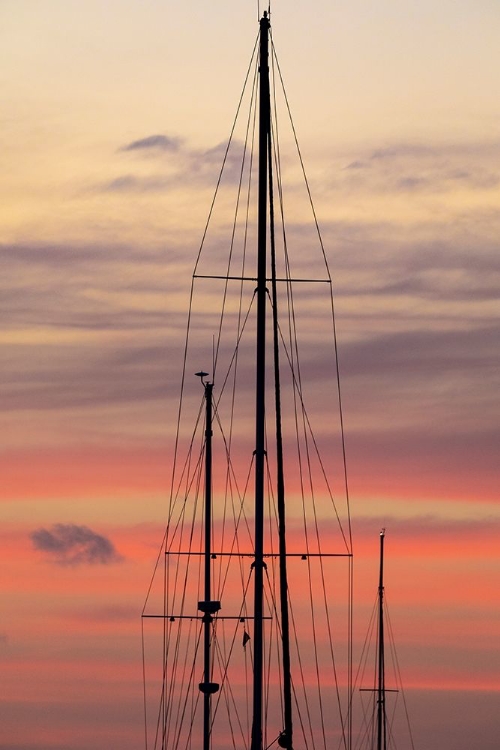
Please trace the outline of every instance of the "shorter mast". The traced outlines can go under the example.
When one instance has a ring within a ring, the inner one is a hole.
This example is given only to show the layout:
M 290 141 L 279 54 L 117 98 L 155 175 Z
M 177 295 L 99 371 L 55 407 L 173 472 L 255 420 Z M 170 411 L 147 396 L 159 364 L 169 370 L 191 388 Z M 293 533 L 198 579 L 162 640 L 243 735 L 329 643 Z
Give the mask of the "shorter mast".
M 213 616 L 220 610 L 220 601 L 211 601 L 211 567 L 212 551 L 211 547 L 212 507 L 212 403 L 213 382 L 203 382 L 208 373 L 200 372 L 195 374 L 200 377 L 205 390 L 205 496 L 204 543 L 204 600 L 198 603 L 198 610 L 203 613 L 203 658 L 204 662 L 203 681 L 199 683 L 199 689 L 203 695 L 203 750 L 210 750 L 211 741 L 211 696 L 219 690 L 219 685 L 211 680 L 212 675 L 210 647 Z
M 379 576 L 378 599 L 378 656 L 377 660 L 378 664 L 377 703 L 377 750 L 386 750 L 387 746 L 387 723 L 386 718 L 385 695 L 386 691 L 385 684 L 385 664 L 384 641 L 384 597 L 383 564 L 385 529 L 380 532 L 380 563 Z

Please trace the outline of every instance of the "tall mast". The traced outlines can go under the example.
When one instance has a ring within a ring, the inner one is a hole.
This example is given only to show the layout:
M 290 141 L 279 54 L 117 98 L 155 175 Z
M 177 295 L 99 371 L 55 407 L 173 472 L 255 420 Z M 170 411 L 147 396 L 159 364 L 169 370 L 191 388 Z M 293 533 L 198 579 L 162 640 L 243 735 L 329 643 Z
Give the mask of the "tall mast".
M 386 730 L 385 685 L 385 666 L 384 643 L 384 597 L 383 564 L 385 529 L 382 529 L 380 536 L 380 565 L 378 595 L 378 672 L 377 699 L 377 750 L 386 750 L 387 744 Z
M 212 404 L 213 383 L 202 381 L 207 373 L 201 372 L 196 374 L 201 378 L 205 391 L 205 502 L 204 525 L 204 600 L 198 603 L 198 608 L 203 614 L 203 658 L 204 662 L 203 681 L 198 685 L 203 697 L 203 750 L 210 750 L 211 740 L 211 696 L 219 690 L 219 685 L 211 680 L 212 675 L 210 646 L 213 615 L 220 610 L 220 601 L 211 601 L 211 565 L 212 551 L 211 546 L 212 528 Z
M 266 280 L 267 255 L 266 251 L 267 237 L 267 181 L 268 141 L 270 130 L 270 109 L 268 45 L 270 23 L 265 11 L 260 23 L 259 65 L 259 132 L 258 237 L 257 282 L 257 337 L 256 360 L 256 428 L 255 451 L 255 532 L 254 587 L 254 657 L 253 710 L 251 744 L 251 750 L 262 750 L 263 644 L 263 599 L 264 577 L 263 542 L 264 534 L 264 489 L 265 467 L 265 357 L 266 335 L 266 301 L 267 297 Z

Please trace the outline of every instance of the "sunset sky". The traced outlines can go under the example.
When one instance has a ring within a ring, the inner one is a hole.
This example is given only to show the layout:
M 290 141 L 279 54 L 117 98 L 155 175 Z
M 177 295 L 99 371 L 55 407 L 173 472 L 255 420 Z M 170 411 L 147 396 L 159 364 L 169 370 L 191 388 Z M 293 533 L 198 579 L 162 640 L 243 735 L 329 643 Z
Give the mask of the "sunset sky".
M 140 615 L 163 530 L 190 277 L 222 156 L 257 33 L 258 3 L 245 0 L 4 0 L 0 4 L 1 153 L 0 186 L 2 350 L 1 467 L 0 750 L 137 750 L 143 746 Z M 386 527 L 386 588 L 416 750 L 497 750 L 500 731 L 500 576 L 499 435 L 500 5 L 497 0 L 319 0 L 310 3 L 272 2 L 273 35 L 324 238 L 334 284 L 355 551 L 356 633 L 364 633 L 376 591 L 379 530 Z

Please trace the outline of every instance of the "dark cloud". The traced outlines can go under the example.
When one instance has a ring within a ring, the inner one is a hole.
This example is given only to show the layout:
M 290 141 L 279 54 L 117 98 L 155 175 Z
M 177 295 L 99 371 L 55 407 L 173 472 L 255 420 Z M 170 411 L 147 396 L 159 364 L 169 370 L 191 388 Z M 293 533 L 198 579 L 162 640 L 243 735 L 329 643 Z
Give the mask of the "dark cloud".
M 370 156 L 370 160 L 384 160 L 412 156 L 410 157 L 434 156 L 439 150 L 428 145 L 415 143 L 402 143 L 383 148 L 375 149 Z
M 118 563 L 121 559 L 110 540 L 87 527 L 70 524 L 56 524 L 49 529 L 40 528 L 31 533 L 31 539 L 35 548 L 48 554 L 51 559 L 58 564 L 65 565 L 100 564 Z
M 343 344 L 343 364 L 346 374 L 350 377 L 366 374 L 366 363 L 370 362 L 370 371 L 372 375 L 384 373 L 389 377 L 396 369 L 398 376 L 404 376 L 407 383 L 409 378 L 418 380 L 424 375 L 428 378 L 438 375 L 444 379 L 468 370 L 474 372 L 480 369 L 484 372 L 489 368 L 493 371 L 498 358 L 494 347 L 499 339 L 498 325 L 484 328 L 478 327 L 458 331 L 438 330 L 414 330 L 374 336 Z
M 348 278 L 354 294 L 386 292 L 394 295 L 407 284 L 419 284 L 418 296 L 433 297 L 437 294 L 443 299 L 462 299 L 464 294 L 470 299 L 482 294 L 481 289 L 486 288 L 488 297 L 493 286 L 498 286 L 492 275 L 500 272 L 497 236 L 500 229 L 500 213 L 494 210 L 486 210 L 480 214 L 463 217 L 453 225 L 442 226 L 428 222 L 413 226 L 403 232 L 392 222 L 350 223 L 346 222 L 326 223 L 322 225 L 323 238 L 332 258 L 331 263 L 337 294 L 352 290 L 343 288 L 347 277 L 339 274 L 345 271 L 357 272 Z
M 222 141 L 215 146 L 201 153 L 203 160 L 211 164 L 215 164 L 220 167 L 225 158 L 227 164 L 240 168 L 244 153 L 244 145 L 241 141 L 233 140 L 229 146 L 226 141 Z
M 120 192 L 125 191 L 136 190 L 139 181 L 138 178 L 133 175 L 128 174 L 126 175 L 122 175 L 114 179 L 107 184 L 106 190 L 112 192 Z
M 84 246 L 0 246 L 6 288 L 0 296 L 0 310 L 5 326 L 16 329 L 44 326 L 54 331 L 92 332 L 92 338 L 70 340 L 67 336 L 58 339 L 5 342 L 2 403 L 4 413 L 32 408 L 41 410 L 132 403 L 167 399 L 177 366 L 169 353 L 177 349 L 176 336 L 183 330 L 188 293 L 177 301 L 179 278 L 188 278 L 191 268 L 187 255 L 178 266 L 179 251 L 88 244 Z M 359 331 L 355 338 L 341 342 L 342 370 L 352 388 L 369 377 L 385 382 L 397 393 L 396 382 L 411 383 L 425 390 L 450 377 L 473 378 L 481 370 L 484 390 L 494 366 L 497 333 L 491 304 L 468 314 L 476 302 L 495 300 L 497 292 L 496 275 L 500 270 L 496 243 L 459 229 L 438 241 L 408 239 L 397 234 L 391 224 L 367 225 L 329 224 L 324 231 L 328 246 L 336 249 L 332 264 L 340 318 L 340 337 L 351 325 Z M 207 290 L 203 286 L 201 319 L 208 342 L 216 325 L 217 302 L 210 303 L 211 317 L 207 315 Z M 315 307 L 310 304 L 311 288 L 304 284 L 297 292 L 304 296 L 303 312 L 314 326 Z M 306 362 L 313 368 L 312 376 L 323 371 L 317 350 L 307 352 Z M 300 225 L 289 225 L 289 234 L 304 248 L 307 238 Z M 306 251 L 300 256 L 298 271 L 307 276 L 312 256 Z M 403 311 L 396 320 L 392 311 L 393 298 L 405 298 Z M 362 308 L 368 299 L 372 313 L 366 318 Z M 422 306 L 429 301 L 438 305 L 431 311 Z M 466 403 L 475 389 L 467 389 Z M 364 300 L 362 307 L 355 303 L 361 296 Z
M 152 400 L 164 401 L 172 391 L 176 392 L 176 379 L 172 376 L 178 374 L 179 364 L 168 355 L 166 344 L 170 337 L 159 335 L 157 344 L 149 346 L 141 346 L 135 341 L 124 345 L 117 342 L 111 349 L 90 344 L 48 344 L 32 345 L 26 350 L 22 347 L 8 347 L 9 373 L 4 372 L 4 387 L 1 398 L 1 407 L 5 414 L 12 410 L 32 408 L 43 411 L 66 408 L 88 408 L 99 405 L 106 408 L 122 404 L 145 403 Z M 179 316 L 179 328 L 185 317 Z
M 179 141 L 176 146 L 168 149 L 172 153 L 176 152 L 176 159 L 169 162 L 167 171 L 147 175 L 141 174 L 126 173 L 96 187 L 100 191 L 111 193 L 152 193 L 187 186 L 192 190 L 198 188 L 215 187 L 217 176 L 223 164 L 221 185 L 236 185 L 240 178 L 244 153 L 244 144 L 237 139 L 233 139 L 228 147 L 228 142 L 222 142 L 213 147 L 203 150 L 182 148 Z M 119 149 L 125 151 L 159 148 L 147 138 Z M 247 153 L 247 166 L 250 154 Z M 161 138 L 153 135 L 152 139 Z
M 397 184 L 399 188 L 410 191 L 415 189 L 425 187 L 427 184 L 427 180 L 423 179 L 425 178 L 408 176 L 399 180 Z
M 359 160 L 355 160 L 347 165 L 344 169 L 349 170 L 365 169 L 370 166 L 369 164 L 364 161 Z
M 355 155 L 345 166 L 339 167 L 343 177 L 333 185 L 331 177 L 327 181 L 327 188 L 346 188 L 387 193 L 394 192 L 417 192 L 427 194 L 450 192 L 458 186 L 462 188 L 487 190 L 494 189 L 500 182 L 500 174 L 496 166 L 500 153 L 500 144 L 428 144 L 411 142 L 393 144 Z M 154 135 L 131 142 L 118 150 L 125 152 L 133 151 L 151 154 L 165 151 L 176 158 L 169 160 L 168 170 L 149 175 L 126 173 L 95 187 L 101 192 L 122 193 L 160 192 L 189 185 L 191 189 L 214 185 L 224 158 L 223 183 L 234 186 L 240 178 L 245 144 L 238 138 L 233 138 L 229 148 L 226 141 L 204 150 L 190 148 L 179 139 L 161 135 Z M 284 155 L 282 168 L 288 160 Z M 333 168 L 328 174 L 336 174 Z
M 69 266 L 72 272 L 77 268 L 89 265 L 94 269 L 96 264 L 124 263 L 128 261 L 145 263 L 165 261 L 165 254 L 143 246 L 139 247 L 129 245 L 108 243 L 36 244 L 20 244 L 0 244 L 0 263 L 5 269 L 25 271 L 35 264 L 43 266 L 51 267 L 51 273 L 58 269 L 63 271 Z M 169 259 L 178 255 L 170 246 L 167 251 Z
M 103 191 L 115 193 L 119 192 L 123 193 L 136 192 L 161 192 L 170 186 L 174 183 L 174 178 L 169 176 L 155 175 L 156 176 L 141 177 L 129 174 L 119 176 L 103 186 Z
M 500 144 L 495 142 L 483 144 L 430 144 L 409 142 L 393 144 L 362 153 L 353 155 L 347 165 L 340 168 L 342 177 L 335 186 L 344 189 L 348 186 L 350 190 L 365 191 L 369 193 L 414 192 L 431 195 L 444 193 L 459 189 L 491 190 L 497 187 L 500 182 L 500 172 L 497 166 L 500 155 Z
M 169 292 L 179 290 L 178 276 L 188 280 L 191 269 L 190 258 L 182 257 L 180 251 L 170 244 L 158 249 L 90 243 L 86 245 L 0 245 L 0 265 L 4 270 L 1 282 L 0 309 L 4 328 L 35 325 L 92 330 L 120 330 L 149 329 L 165 324 L 165 313 Z M 159 305 L 144 309 L 135 302 L 143 294 L 156 299 Z M 175 280 L 167 271 L 173 266 L 177 267 Z
M 179 150 L 180 144 L 181 142 L 179 138 L 166 136 L 161 134 L 157 134 L 136 140 L 124 146 L 119 150 L 124 151 L 136 151 L 151 150 L 175 152 Z

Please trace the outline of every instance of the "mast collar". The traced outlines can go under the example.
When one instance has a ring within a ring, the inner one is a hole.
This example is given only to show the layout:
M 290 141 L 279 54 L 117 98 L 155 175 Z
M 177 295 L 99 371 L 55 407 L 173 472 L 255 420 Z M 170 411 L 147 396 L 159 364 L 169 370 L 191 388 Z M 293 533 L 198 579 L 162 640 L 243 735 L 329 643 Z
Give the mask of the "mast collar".
M 265 27 L 263 28 L 270 28 L 270 20 L 267 11 L 263 11 L 263 16 L 260 21 L 260 25 Z

